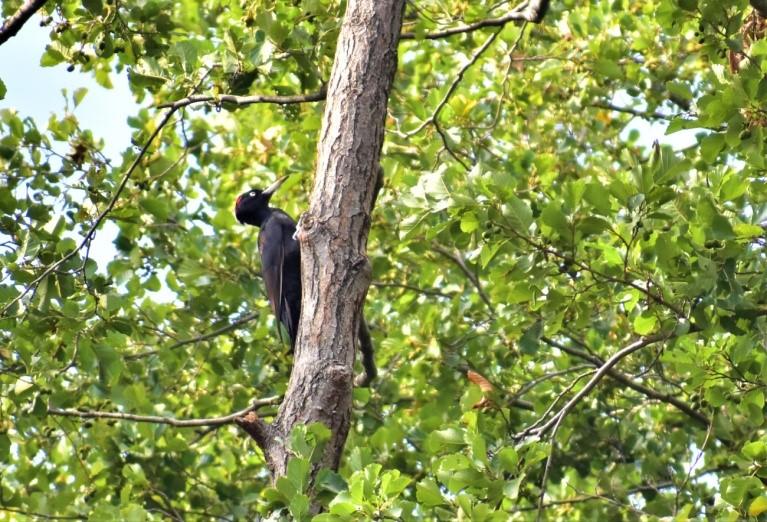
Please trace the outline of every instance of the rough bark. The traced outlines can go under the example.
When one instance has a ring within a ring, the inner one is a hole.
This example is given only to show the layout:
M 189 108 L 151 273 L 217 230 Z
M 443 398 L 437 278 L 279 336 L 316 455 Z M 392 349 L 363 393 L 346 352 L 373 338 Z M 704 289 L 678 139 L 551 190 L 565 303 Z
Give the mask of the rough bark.
M 332 434 L 320 466 L 337 469 L 350 425 L 356 335 L 363 303 L 371 278 L 371 269 L 366 253 L 371 211 L 375 197 L 387 102 L 397 63 L 397 51 L 404 0 L 349 0 L 338 41 L 334 65 L 328 87 L 325 111 L 319 144 L 317 168 L 309 209 L 299 221 L 298 236 L 301 246 L 303 283 L 302 310 L 293 368 L 285 398 L 273 423 L 268 426 L 253 415 L 237 421 L 261 446 L 274 477 L 285 475 L 289 454 L 283 443 L 295 425 L 320 422 L 331 428 Z

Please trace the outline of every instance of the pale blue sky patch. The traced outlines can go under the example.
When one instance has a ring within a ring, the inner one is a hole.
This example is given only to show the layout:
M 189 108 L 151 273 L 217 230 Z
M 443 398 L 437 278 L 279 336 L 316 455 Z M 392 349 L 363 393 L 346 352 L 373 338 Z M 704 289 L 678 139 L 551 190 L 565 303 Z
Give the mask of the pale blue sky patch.
M 39 26 L 40 16 L 31 18 L 18 34 L 0 47 L 0 76 L 7 88 L 6 98 L 0 101 L 0 108 L 8 108 L 16 110 L 21 118 L 31 117 L 40 129 L 46 129 L 51 114 L 60 114 L 67 105 L 62 91 L 67 90 L 70 108 L 77 118 L 81 128 L 91 130 L 95 139 L 104 141 L 103 153 L 115 166 L 121 163 L 121 152 L 131 145 L 131 129 L 127 123 L 127 117 L 136 113 L 139 107 L 134 101 L 129 88 L 126 74 L 112 76 L 114 89 L 106 89 L 96 83 L 92 76 L 80 73 L 78 69 L 70 73 L 65 63 L 52 67 L 41 67 L 40 58 L 49 42 L 50 27 Z M 98 264 L 101 271 L 105 271 L 107 263 L 116 257 L 116 250 L 112 242 L 118 232 L 116 226 L 107 221 L 99 230 L 90 249 L 90 255 Z M 87 93 L 77 107 L 73 107 L 72 94 L 79 88 L 87 88 Z M 69 154 L 68 144 L 61 144 L 60 154 Z

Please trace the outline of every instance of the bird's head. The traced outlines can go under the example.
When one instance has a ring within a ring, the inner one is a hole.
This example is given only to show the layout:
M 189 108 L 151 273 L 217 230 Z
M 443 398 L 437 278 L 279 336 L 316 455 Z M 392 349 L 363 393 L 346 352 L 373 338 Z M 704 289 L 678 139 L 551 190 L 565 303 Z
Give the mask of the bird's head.
M 260 226 L 267 215 L 269 210 L 269 201 L 271 197 L 288 177 L 286 176 L 279 179 L 264 190 L 254 188 L 238 196 L 235 203 L 235 214 L 236 218 L 240 223 Z

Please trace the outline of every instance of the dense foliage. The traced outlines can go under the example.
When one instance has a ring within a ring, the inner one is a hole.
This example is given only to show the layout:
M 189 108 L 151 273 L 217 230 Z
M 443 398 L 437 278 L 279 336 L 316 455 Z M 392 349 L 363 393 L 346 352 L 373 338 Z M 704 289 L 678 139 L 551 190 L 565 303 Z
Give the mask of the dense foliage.
M 339 473 L 320 472 L 315 492 L 326 507 L 322 519 L 487 520 L 569 520 L 636 520 L 664 516 L 734 520 L 767 512 L 765 410 L 767 282 L 765 278 L 767 45 L 764 22 L 744 0 L 554 1 L 542 24 L 491 26 L 431 40 L 428 34 L 503 15 L 514 7 L 506 2 L 417 1 L 408 3 L 383 156 L 385 184 L 376 207 L 368 249 L 375 273 L 365 312 L 376 345 L 380 376 L 370 389 L 355 389 L 355 419 Z M 132 93 L 147 106 L 129 120 L 136 132 L 120 158 L 104 158 L 102 140 L 80 126 L 73 110 L 86 93 L 80 90 L 43 128 L 12 108 L 0 108 L 0 494 L 0 520 L 42 514 L 101 520 L 252 520 L 258 513 L 307 518 L 309 463 L 326 434 L 316 425 L 295 433 L 290 473 L 273 487 L 253 441 L 234 426 L 185 428 L 159 423 L 65 417 L 55 413 L 65 408 L 189 419 L 224 416 L 284 391 L 291 366 L 260 284 L 254 230 L 235 223 L 231 208 L 238 192 L 295 173 L 272 201 L 296 217 L 307 203 L 323 103 L 273 104 L 193 103 L 178 109 L 161 128 L 166 109 L 154 108 L 193 95 L 299 95 L 319 92 L 331 69 L 343 5 L 333 0 L 294 2 L 55 0 L 42 9 L 51 37 L 39 65 L 69 68 L 108 87 L 116 75 L 129 75 Z M 691 147 L 651 146 L 654 138 L 673 145 L 684 128 L 698 132 Z M 101 266 L 90 254 L 112 243 L 117 254 Z M 644 121 L 668 124 L 667 136 L 653 135 Z M 1 4 L 6 18 L 22 3 L 14 0 Z M 258 410 L 267 420 L 275 406 Z

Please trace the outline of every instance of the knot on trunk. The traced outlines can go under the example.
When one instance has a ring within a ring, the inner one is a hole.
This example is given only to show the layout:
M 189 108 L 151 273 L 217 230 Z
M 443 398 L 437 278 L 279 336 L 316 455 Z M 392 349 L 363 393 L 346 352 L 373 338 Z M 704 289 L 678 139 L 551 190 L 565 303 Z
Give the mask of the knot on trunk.
M 300 215 L 299 219 L 296 225 L 296 231 L 294 235 L 294 238 L 300 241 L 308 237 L 311 231 L 314 227 L 314 218 L 309 211 L 307 211 Z
M 244 430 L 253 438 L 261 449 L 266 453 L 273 440 L 273 436 L 270 428 L 264 421 L 259 418 L 255 412 L 251 411 L 244 416 L 234 419 L 234 423 L 241 427 Z

